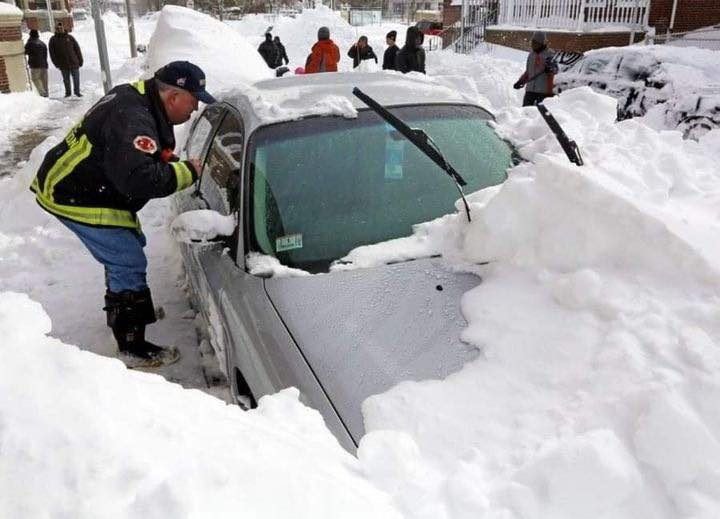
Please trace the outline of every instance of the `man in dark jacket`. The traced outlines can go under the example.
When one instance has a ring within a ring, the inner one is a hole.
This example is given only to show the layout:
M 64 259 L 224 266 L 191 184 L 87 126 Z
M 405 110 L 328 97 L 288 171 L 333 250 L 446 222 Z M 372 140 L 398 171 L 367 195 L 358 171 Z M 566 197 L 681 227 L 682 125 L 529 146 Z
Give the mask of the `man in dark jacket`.
M 289 60 L 284 46 L 281 42 L 279 36 L 275 36 L 273 40 L 277 50 L 277 56 L 276 67 L 280 67 L 283 66 L 283 60 L 285 65 L 289 64 Z
M 261 55 L 265 61 L 269 68 L 275 68 L 278 60 L 278 51 L 277 47 L 273 41 L 271 33 L 265 33 L 265 41 L 262 42 L 258 48 L 258 51 Z
M 547 47 L 547 41 L 546 34 L 541 31 L 536 31 L 533 35 L 531 41 L 531 51 L 528 55 L 526 62 L 526 70 L 513 86 L 516 90 L 525 86 L 525 93 L 523 101 L 523 106 L 532 106 L 553 95 L 554 77 L 558 70 L 558 64 L 553 60 L 554 52 Z
M 396 70 L 405 73 L 415 71 L 425 73 L 425 50 L 422 48 L 423 34 L 416 26 L 412 26 L 407 29 L 406 36 L 406 40 L 403 48 L 398 51 L 396 57 Z
M 30 69 L 31 79 L 40 96 L 48 97 L 48 77 L 47 48 L 44 42 L 40 40 L 38 31 L 33 29 L 30 32 L 29 38 L 25 45 L 25 53 L 28 57 L 28 65 Z
M 80 91 L 79 69 L 83 64 L 83 57 L 79 46 L 76 40 L 69 34 L 65 30 L 62 22 L 57 22 L 55 34 L 49 39 L 49 49 L 51 60 L 56 67 L 61 71 L 65 88 L 65 97 L 71 97 L 70 82 L 70 78 L 72 75 L 74 94 L 79 97 L 83 97 Z
M 128 365 L 154 367 L 174 362 L 180 357 L 176 349 L 157 346 L 145 340 L 145 327 L 156 320 L 151 295 L 146 279 L 147 259 L 142 248 L 146 245 L 137 213 L 150 199 L 164 197 L 191 186 L 201 173 L 201 164 L 196 157 L 181 162 L 173 153 L 175 146 L 173 126 L 186 122 L 198 107 L 198 101 L 211 104 L 215 100 L 205 91 L 205 76 L 200 68 L 186 61 L 176 61 L 158 70 L 152 79 L 117 86 L 93 106 L 60 143 L 48 151 L 31 186 L 38 204 L 76 234 L 95 259 L 104 266 L 106 283 L 105 308 L 108 324 Z
M 397 32 L 393 30 L 387 33 L 386 40 L 387 48 L 384 53 L 383 63 L 382 70 L 396 70 L 396 56 L 399 50 L 396 43 Z
M 371 46 L 369 46 L 367 36 L 364 35 L 359 38 L 357 43 L 352 45 L 347 54 L 349 57 L 353 59 L 353 68 L 356 68 L 360 65 L 361 61 L 372 59 L 374 59 L 377 64 L 378 60 Z

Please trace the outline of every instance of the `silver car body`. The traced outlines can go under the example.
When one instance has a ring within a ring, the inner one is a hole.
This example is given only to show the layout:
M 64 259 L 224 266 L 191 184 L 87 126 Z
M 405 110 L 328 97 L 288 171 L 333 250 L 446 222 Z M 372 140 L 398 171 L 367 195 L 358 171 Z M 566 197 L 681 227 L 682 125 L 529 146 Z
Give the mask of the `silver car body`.
M 452 272 L 440 258 L 426 258 L 372 268 L 333 272 L 315 276 L 263 278 L 249 274 L 245 268 L 244 211 L 238 213 L 238 232 L 234 248 L 222 242 L 198 245 L 181 245 L 195 305 L 207 321 L 214 347 L 227 374 L 235 396 L 247 385 L 256 398 L 290 386 L 298 387 L 303 401 L 319 411 L 342 445 L 353 452 L 364 432 L 361 404 L 367 397 L 383 392 L 402 381 L 445 378 L 477 355 L 477 351 L 459 340 L 465 322 L 460 311 L 461 295 L 482 282 L 477 276 Z M 261 82 L 247 94 L 239 92 L 226 98 L 224 106 L 241 117 L 244 125 L 242 145 L 244 150 L 254 129 L 283 119 L 317 115 L 329 97 L 360 109 L 365 107 L 350 93 L 355 85 L 385 106 L 411 104 L 471 104 L 466 98 L 446 87 L 393 74 L 336 73 L 282 78 Z M 178 198 L 178 210 L 183 211 L 206 207 L 197 196 L 185 195 Z M 233 211 L 213 201 L 212 191 L 203 194 L 209 206 L 221 212 Z M 238 159 L 241 177 L 247 175 L 245 168 Z M 239 197 L 245 199 L 243 180 Z M 200 132 L 196 126 L 190 140 Z

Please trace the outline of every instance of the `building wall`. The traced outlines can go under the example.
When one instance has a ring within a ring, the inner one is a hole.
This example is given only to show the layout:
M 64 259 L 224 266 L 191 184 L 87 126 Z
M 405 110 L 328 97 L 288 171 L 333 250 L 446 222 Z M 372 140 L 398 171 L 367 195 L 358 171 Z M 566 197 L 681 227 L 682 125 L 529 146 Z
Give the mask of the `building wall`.
M 34 29 L 43 32 L 52 31 L 55 29 L 48 26 L 47 12 L 42 12 L 25 11 L 25 23 L 28 29 L 29 30 Z M 72 32 L 74 26 L 74 22 L 71 15 L 65 11 L 54 11 L 54 22 L 56 23 L 61 21 L 67 32 Z
M 622 32 L 594 33 L 554 32 L 546 30 L 550 47 L 555 50 L 581 52 L 597 48 L 611 46 L 624 46 L 629 45 L 630 33 L 626 31 Z M 532 30 L 519 30 L 515 31 L 499 30 L 489 27 L 486 32 L 486 41 L 522 50 L 530 50 L 530 42 L 533 32 Z M 644 37 L 644 33 L 635 33 L 635 41 L 641 41 Z
M 720 0 L 678 0 L 674 27 L 672 32 L 684 32 L 713 25 L 720 24 Z M 649 25 L 656 28 L 657 34 L 663 34 L 667 31 L 671 18 L 673 0 L 651 0 L 651 7 L 649 17 Z
M 24 91 L 28 89 L 27 73 L 25 68 L 24 49 L 21 32 L 22 14 L 10 14 L 8 15 L 0 15 L 0 92 L 4 93 Z
M 461 14 L 461 6 L 457 5 L 451 5 L 452 0 L 443 0 L 443 23 L 445 27 L 448 27 L 460 20 Z

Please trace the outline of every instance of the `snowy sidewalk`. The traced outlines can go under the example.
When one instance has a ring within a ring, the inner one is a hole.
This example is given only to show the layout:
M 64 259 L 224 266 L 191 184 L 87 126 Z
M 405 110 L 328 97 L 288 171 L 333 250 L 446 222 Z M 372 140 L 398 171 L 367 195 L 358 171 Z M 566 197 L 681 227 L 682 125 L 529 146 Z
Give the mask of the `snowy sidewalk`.
M 115 357 L 116 345 L 106 321 L 104 306 L 104 275 L 102 266 L 95 261 L 72 233 L 37 205 L 28 187 L 46 151 L 56 143 L 70 126 L 76 123 L 102 94 L 94 79 L 94 70 L 85 73 L 84 98 L 62 98 L 62 83 L 51 83 L 50 98 L 42 98 L 31 92 L 4 95 L 0 99 L 0 119 L 6 130 L 0 138 L 0 222 L 0 291 L 23 291 L 42 304 L 52 320 L 52 335 L 66 343 L 78 345 L 94 353 Z M 215 358 L 201 358 L 195 312 L 190 309 L 184 289 L 184 274 L 174 245 L 166 230 L 172 218 L 170 202 L 166 200 L 153 200 L 139 214 L 149 244 L 145 249 L 149 260 L 148 279 L 156 306 L 164 307 L 166 317 L 148 328 L 148 339 L 178 347 L 182 354 L 180 362 L 155 372 L 188 388 L 202 389 L 227 401 L 230 395 Z M 111 65 L 122 69 L 114 71 L 115 85 L 137 78 L 143 73 L 140 59 L 130 68 L 124 59 Z M 79 28 L 76 34 L 90 64 L 97 58 L 93 32 Z M 121 31 L 109 31 L 111 36 L 126 37 Z

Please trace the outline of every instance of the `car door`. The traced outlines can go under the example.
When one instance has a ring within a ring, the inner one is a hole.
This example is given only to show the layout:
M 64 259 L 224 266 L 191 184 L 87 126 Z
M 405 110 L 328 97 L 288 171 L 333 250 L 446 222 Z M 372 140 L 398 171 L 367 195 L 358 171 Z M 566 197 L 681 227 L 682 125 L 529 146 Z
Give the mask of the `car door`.
M 215 132 L 208 138 L 203 171 L 199 186 L 199 196 L 208 208 L 226 216 L 233 215 L 236 219 L 235 233 L 212 244 L 192 247 L 192 253 L 200 269 L 193 282 L 204 295 L 200 304 L 209 326 L 212 343 L 228 377 L 234 396 L 241 394 L 248 388 L 258 397 L 292 386 L 299 389 L 303 401 L 321 412 L 329 426 L 346 448 L 353 450 L 355 446 L 327 396 L 288 331 L 266 293 L 264 279 L 246 272 L 245 263 L 246 246 L 242 230 L 245 211 L 243 190 L 247 183 L 242 177 L 246 139 L 242 116 L 229 106 Z
M 240 210 L 242 181 L 241 176 L 245 139 L 242 117 L 235 109 L 227 108 L 212 134 L 207 133 L 205 147 L 197 149 L 204 161 L 203 173 L 199 181 L 198 196 L 206 208 L 226 216 L 233 216 L 237 219 L 233 236 L 219 238 L 216 242 L 192 249 L 202 277 L 193 281 L 203 295 L 204 312 L 210 327 L 210 336 L 219 356 L 226 364 L 228 377 L 233 379 L 233 366 L 245 375 L 254 394 L 262 395 L 274 392 L 286 386 L 287 376 L 279 371 L 273 361 L 278 339 L 291 341 L 266 295 L 262 278 L 248 274 L 245 270 L 245 249 L 240 234 L 242 214 Z M 238 389 L 236 380 L 234 389 Z

